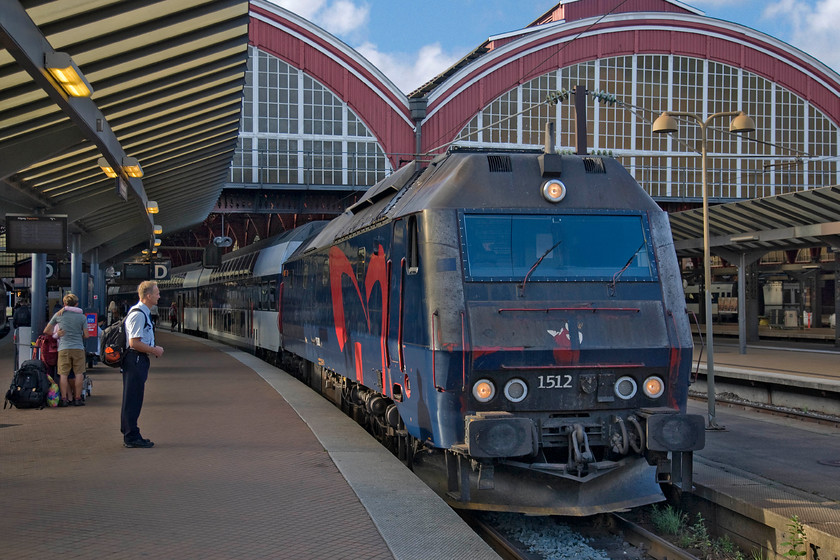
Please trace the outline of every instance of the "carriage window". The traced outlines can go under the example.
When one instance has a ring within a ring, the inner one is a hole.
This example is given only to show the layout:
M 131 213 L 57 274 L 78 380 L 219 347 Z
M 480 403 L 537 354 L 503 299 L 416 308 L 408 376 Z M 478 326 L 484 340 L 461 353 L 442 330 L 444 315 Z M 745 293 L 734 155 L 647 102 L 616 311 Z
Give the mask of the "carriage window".
M 463 219 L 463 245 L 468 280 L 503 280 L 522 281 L 530 272 L 529 281 L 552 280 L 579 280 L 651 281 L 655 279 L 656 272 L 652 262 L 653 258 L 648 242 L 648 235 L 641 215 L 611 214 L 587 215 L 582 214 L 544 215 L 464 214 Z
M 276 301 L 276 292 L 277 290 L 276 285 L 276 281 L 272 281 L 269 283 L 268 294 L 268 309 L 273 310 L 277 310 Z
M 366 250 L 364 247 L 360 247 L 357 252 L 358 258 L 356 261 L 356 279 L 359 284 L 363 284 L 366 268 Z

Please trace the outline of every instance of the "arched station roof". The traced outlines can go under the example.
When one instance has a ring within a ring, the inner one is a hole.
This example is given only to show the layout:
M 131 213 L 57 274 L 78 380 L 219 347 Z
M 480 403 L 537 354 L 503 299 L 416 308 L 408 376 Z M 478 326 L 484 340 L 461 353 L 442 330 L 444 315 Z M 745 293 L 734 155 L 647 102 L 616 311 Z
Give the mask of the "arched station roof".
M 744 69 L 781 85 L 820 110 L 834 122 L 840 124 L 840 76 L 813 57 L 783 42 L 748 27 L 699 15 L 697 11 L 679 2 L 664 0 L 632 0 L 628 2 L 593 2 L 570 0 L 559 4 L 544 16 L 525 29 L 491 38 L 460 64 L 411 94 L 412 97 L 428 96 L 427 118 L 423 123 L 423 150 L 430 150 L 449 141 L 479 112 L 500 95 L 520 84 L 559 68 L 607 57 L 637 54 L 669 54 L 703 58 Z M 614 12 L 607 12 L 610 6 L 617 7 Z
M 377 139 L 396 170 L 401 160 L 414 153 L 413 125 L 407 97 L 378 69 L 356 51 L 329 33 L 295 14 L 264 0 L 254 0 L 251 4 L 250 43 L 260 49 L 275 56 L 315 78 L 348 105 Z
M 168 232 L 189 227 L 204 220 L 219 198 L 238 136 L 243 78 L 247 62 L 248 4 L 246 0 L 184 0 L 178 1 L 110 0 L 2 0 L 0 8 L 0 220 L 8 213 L 68 215 L 68 232 L 79 235 L 82 254 L 98 249 L 98 263 L 114 262 L 151 246 L 155 223 Z M 93 88 L 91 97 L 70 98 L 46 72 L 46 57 L 57 51 L 68 54 Z M 98 165 L 100 156 L 120 172 L 126 201 L 118 193 L 116 179 L 108 179 Z M 136 159 L 144 171 L 142 178 L 131 178 L 121 169 L 124 156 Z M 146 213 L 146 201 L 156 201 L 161 212 L 152 218 Z

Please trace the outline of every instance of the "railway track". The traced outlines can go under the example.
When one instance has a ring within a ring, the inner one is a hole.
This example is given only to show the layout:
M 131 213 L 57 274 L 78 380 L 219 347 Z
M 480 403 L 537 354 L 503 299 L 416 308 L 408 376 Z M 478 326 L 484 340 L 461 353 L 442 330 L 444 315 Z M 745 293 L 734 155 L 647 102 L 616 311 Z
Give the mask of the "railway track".
M 808 421 L 824 420 L 828 422 L 840 422 L 840 381 L 830 378 L 808 377 L 740 368 L 731 368 L 727 370 L 719 369 L 715 374 L 715 400 L 719 402 L 744 406 L 759 410 L 775 412 Z M 705 365 L 699 371 L 689 390 L 689 398 L 707 400 L 707 382 Z
M 716 403 L 728 406 L 752 410 L 807 422 L 840 427 L 840 416 L 820 412 L 819 408 L 815 410 L 798 408 L 768 403 L 757 402 L 742 398 L 730 392 L 716 394 L 715 399 Z M 693 400 L 707 402 L 708 398 L 705 393 L 690 391 L 689 398 Z M 838 395 L 832 394 L 826 396 L 826 399 L 834 400 Z
M 516 523 L 514 514 L 503 515 L 460 512 L 466 522 L 505 560 L 569 560 L 581 558 L 596 560 L 699 560 L 694 556 L 675 546 L 619 514 L 605 514 L 587 519 L 588 530 L 584 534 L 577 531 L 578 522 L 570 520 L 568 524 L 553 517 L 532 517 L 520 516 Z

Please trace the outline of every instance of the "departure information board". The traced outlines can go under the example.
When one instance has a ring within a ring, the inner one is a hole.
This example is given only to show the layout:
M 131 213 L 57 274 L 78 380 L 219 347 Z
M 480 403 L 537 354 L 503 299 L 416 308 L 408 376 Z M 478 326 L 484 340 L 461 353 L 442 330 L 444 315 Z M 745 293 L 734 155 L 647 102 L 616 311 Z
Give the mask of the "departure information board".
M 6 251 L 10 253 L 67 253 L 67 215 L 36 215 L 6 214 L 5 218 L 6 230 Z

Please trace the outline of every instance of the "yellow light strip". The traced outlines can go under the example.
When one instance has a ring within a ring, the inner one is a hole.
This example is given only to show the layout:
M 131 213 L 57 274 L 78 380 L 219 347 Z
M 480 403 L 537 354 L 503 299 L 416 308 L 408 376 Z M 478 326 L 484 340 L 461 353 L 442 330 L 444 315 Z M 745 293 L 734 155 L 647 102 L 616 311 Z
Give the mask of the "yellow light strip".
M 125 173 L 130 177 L 139 178 L 143 176 L 143 171 L 137 159 L 130 157 L 124 157 L 122 163 L 122 168 Z
M 97 164 L 102 170 L 106 175 L 107 177 L 112 178 L 116 178 L 117 174 L 115 171 L 104 157 L 99 157 Z
M 58 83 L 61 88 L 70 96 L 75 97 L 90 97 L 93 91 L 93 89 L 84 77 L 84 76 L 67 53 L 57 52 L 45 54 L 45 68 Z

